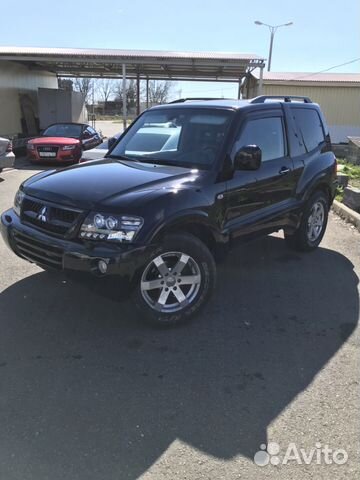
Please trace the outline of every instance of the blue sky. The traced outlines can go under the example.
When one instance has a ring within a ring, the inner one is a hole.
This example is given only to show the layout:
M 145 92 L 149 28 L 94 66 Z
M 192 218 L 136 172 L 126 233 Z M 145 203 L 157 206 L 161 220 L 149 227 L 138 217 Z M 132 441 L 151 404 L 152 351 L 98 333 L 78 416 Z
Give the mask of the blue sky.
M 256 26 L 253 20 L 260 20 L 269 24 L 278 24 L 293 21 L 295 25 L 279 29 L 275 38 L 272 65 L 272 71 L 301 71 L 316 72 L 360 57 L 360 0 L 333 1 L 329 0 L 245 0 L 208 0 L 204 1 L 186 0 L 171 2 L 156 0 L 132 0 L 127 2 L 110 0 L 96 0 L 79 1 L 61 0 L 57 3 L 43 0 L 16 0 L 16 21 L 1 22 L 0 45 L 30 46 L 89 47 L 143 49 L 218 51 L 253 53 L 268 57 L 269 33 L 268 28 Z M 178 83 L 174 89 L 176 97 L 180 90 L 183 96 L 208 95 L 234 96 L 237 90 L 228 84 Z M 360 61 L 337 69 L 333 72 L 360 72 Z

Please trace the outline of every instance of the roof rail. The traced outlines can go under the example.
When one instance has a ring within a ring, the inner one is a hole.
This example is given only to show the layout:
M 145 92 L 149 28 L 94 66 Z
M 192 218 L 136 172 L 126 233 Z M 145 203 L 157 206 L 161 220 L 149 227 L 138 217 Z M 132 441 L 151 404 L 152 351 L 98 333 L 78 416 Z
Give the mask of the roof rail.
M 312 103 L 311 99 L 309 97 L 303 96 L 292 96 L 288 95 L 282 96 L 283 95 L 277 96 L 263 95 L 254 98 L 250 100 L 250 103 L 255 104 L 261 103 L 265 103 L 265 101 L 269 99 L 272 100 L 279 99 L 283 99 L 284 102 L 291 102 L 294 100 L 301 100 L 305 103 Z
M 231 100 L 233 99 L 226 98 L 204 97 L 195 97 L 191 98 L 183 98 L 171 101 L 172 102 L 168 102 L 169 104 L 184 103 L 188 101 L 203 101 L 222 100 Z

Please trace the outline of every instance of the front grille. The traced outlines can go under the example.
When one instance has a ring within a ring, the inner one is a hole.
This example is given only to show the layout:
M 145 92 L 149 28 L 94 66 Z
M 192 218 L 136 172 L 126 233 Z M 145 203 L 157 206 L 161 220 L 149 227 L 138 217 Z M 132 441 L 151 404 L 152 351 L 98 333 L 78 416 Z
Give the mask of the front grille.
M 62 269 L 62 264 L 63 250 L 59 247 L 52 246 L 42 242 L 20 232 L 14 231 L 13 235 L 16 250 L 21 256 L 34 263 L 58 269 Z
M 38 146 L 37 149 L 38 153 L 41 154 L 42 157 L 46 157 L 48 153 L 49 155 L 47 156 L 51 157 L 54 157 L 54 154 L 57 155 L 59 147 L 53 146 Z
M 78 219 L 81 212 L 65 208 L 56 207 L 43 202 L 31 199 L 27 197 L 23 200 L 21 220 L 24 223 L 30 224 L 43 231 L 60 236 L 66 236 L 77 224 Z

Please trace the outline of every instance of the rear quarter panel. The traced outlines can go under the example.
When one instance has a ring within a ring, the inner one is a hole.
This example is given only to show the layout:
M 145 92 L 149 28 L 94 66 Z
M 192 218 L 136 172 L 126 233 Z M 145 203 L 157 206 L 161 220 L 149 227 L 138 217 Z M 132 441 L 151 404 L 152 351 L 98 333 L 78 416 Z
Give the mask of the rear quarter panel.
M 329 133 L 325 119 L 319 107 L 315 104 L 311 104 L 312 108 L 316 108 L 322 121 L 325 139 L 325 142 L 311 152 L 305 152 L 305 148 L 301 137 L 301 133 L 295 121 L 292 111 L 292 106 L 284 104 L 283 106 L 285 113 L 287 125 L 288 144 L 294 167 L 297 178 L 296 184 L 295 197 L 300 202 L 306 201 L 316 188 L 321 188 L 328 190 L 331 202 L 335 194 L 336 186 L 336 158 L 333 152 L 331 151 Z
M 336 159 L 334 153 L 330 151 L 322 152 L 317 150 L 307 154 L 302 160 L 304 165 L 303 170 L 298 182 L 296 194 L 297 198 L 306 201 L 315 189 L 320 188 L 328 189 L 331 202 L 335 194 L 336 184 Z

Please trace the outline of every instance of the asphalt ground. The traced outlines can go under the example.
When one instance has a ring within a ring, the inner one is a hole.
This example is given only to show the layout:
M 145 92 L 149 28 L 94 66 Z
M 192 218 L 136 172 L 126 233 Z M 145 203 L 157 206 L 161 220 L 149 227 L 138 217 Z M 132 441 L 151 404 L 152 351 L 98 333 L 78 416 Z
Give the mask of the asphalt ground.
M 320 248 L 310 254 L 298 254 L 287 249 L 280 233 L 239 247 L 218 269 L 218 284 L 214 297 L 198 318 L 188 325 L 170 330 L 155 330 L 142 324 L 129 299 L 125 299 L 120 286 L 88 281 L 82 283 L 63 275 L 52 275 L 18 258 L 0 242 L 0 480 L 35 480 L 212 479 L 302 479 L 350 480 L 359 478 L 359 316 L 360 234 L 331 213 L 328 229 Z M 19 183 L 35 172 L 24 162 L 20 170 L 7 170 L 0 175 L 0 211 L 10 207 Z M 343 465 L 316 462 L 317 442 L 334 450 L 345 449 L 348 457 Z M 253 460 L 260 444 L 279 443 L 280 451 L 273 463 L 263 467 L 256 465 Z M 290 443 L 309 454 L 316 447 L 315 456 L 309 464 L 293 460 L 283 463 L 285 453 Z

